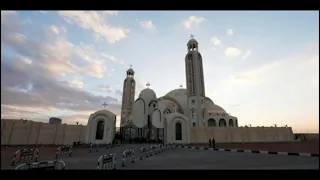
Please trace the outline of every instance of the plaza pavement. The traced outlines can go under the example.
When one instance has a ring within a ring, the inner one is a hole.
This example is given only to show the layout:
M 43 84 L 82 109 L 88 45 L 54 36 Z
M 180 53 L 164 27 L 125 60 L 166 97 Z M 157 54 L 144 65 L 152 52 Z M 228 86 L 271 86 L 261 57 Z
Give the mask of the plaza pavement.
M 58 158 L 66 163 L 66 169 L 96 169 L 99 156 L 112 153 L 116 153 L 117 165 L 117 170 L 126 169 L 319 169 L 319 157 L 290 156 L 282 155 L 259 154 L 249 153 L 210 151 L 206 151 L 194 149 L 176 148 L 160 153 L 159 155 L 139 160 L 140 152 L 140 148 L 144 146 L 150 146 L 150 144 L 127 144 L 110 149 L 100 148 L 97 153 L 94 148 L 91 153 L 86 152 L 78 153 L 74 153 L 70 158 L 67 154 L 61 156 Z M 122 159 L 122 154 L 123 150 L 133 148 L 135 151 L 135 163 L 128 162 L 126 167 L 121 167 Z M 52 158 L 47 160 L 53 160 Z

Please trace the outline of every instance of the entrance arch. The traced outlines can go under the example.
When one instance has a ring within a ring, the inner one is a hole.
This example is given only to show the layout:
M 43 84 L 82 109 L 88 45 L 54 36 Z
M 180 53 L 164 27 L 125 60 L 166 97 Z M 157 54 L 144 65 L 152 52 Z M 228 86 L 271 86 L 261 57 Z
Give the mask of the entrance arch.
M 182 140 L 182 124 L 179 122 L 178 121 L 175 125 L 175 139 L 178 140 Z
M 102 120 L 100 120 L 97 122 L 96 135 L 95 139 L 98 140 L 102 140 L 103 139 L 104 131 L 104 121 Z

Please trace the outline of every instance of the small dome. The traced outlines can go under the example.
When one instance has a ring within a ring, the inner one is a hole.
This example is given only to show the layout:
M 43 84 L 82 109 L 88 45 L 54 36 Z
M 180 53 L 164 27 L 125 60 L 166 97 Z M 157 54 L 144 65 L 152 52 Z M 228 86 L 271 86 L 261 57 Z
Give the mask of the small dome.
M 140 98 L 144 99 L 146 101 L 150 101 L 156 99 L 156 94 L 153 90 L 149 88 L 146 88 L 144 89 L 140 92 L 139 97 Z
M 187 45 L 191 44 L 195 44 L 198 45 L 198 42 L 194 39 L 193 38 L 189 40 L 187 44 Z
M 125 72 L 134 74 L 134 70 L 131 68 L 130 68 Z
M 107 115 L 112 114 L 113 116 L 114 113 L 106 109 L 102 109 L 100 110 L 99 110 L 95 112 L 92 114 L 90 115 L 94 116 L 100 114 L 109 114 Z

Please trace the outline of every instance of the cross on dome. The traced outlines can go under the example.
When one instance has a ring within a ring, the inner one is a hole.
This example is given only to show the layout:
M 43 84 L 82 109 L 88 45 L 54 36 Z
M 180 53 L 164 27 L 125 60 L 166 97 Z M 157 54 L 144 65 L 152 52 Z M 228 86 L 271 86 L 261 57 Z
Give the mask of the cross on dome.
M 105 107 L 109 105 L 105 102 L 101 105 L 105 108 Z
M 194 38 L 194 34 L 191 34 L 190 37 L 192 40 Z
M 184 86 L 182 84 L 178 87 L 182 88 Z
M 130 64 L 130 68 L 132 68 L 132 64 Z
M 146 85 L 147 87 L 148 89 L 150 85 L 150 84 L 148 81 Z

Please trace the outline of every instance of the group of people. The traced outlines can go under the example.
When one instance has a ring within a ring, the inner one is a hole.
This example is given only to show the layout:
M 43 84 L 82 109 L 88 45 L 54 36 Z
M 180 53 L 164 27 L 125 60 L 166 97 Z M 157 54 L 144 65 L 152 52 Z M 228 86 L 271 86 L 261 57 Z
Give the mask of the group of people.
M 215 148 L 215 139 L 213 137 L 211 141 L 211 139 L 209 139 L 209 148 L 212 148 L 210 147 Z

